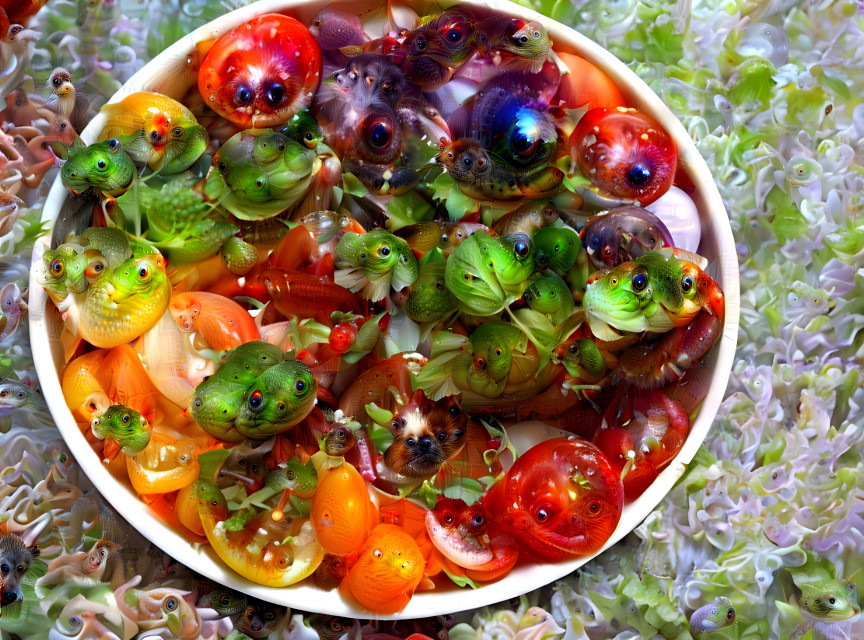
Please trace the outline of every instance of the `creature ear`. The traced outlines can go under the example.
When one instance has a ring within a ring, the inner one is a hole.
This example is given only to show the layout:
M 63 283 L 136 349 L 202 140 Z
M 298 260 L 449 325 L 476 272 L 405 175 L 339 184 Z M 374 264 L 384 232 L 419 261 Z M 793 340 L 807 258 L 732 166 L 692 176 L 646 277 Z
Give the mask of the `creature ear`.
M 37 545 L 32 545 L 34 546 L 28 547 L 28 550 L 31 554 L 33 558 L 35 558 L 39 556 L 41 552 Z

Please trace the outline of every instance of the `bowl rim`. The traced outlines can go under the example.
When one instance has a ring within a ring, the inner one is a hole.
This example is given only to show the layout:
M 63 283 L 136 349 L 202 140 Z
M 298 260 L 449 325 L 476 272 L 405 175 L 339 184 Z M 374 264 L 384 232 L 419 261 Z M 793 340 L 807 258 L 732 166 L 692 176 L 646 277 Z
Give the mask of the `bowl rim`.
M 712 354 L 714 376 L 684 446 L 643 495 L 626 505 L 618 526 L 606 544 L 595 554 L 553 564 L 523 564 L 502 580 L 484 585 L 478 590 L 454 589 L 416 593 L 404 610 L 392 615 L 375 614 L 355 607 L 335 591 L 326 593 L 307 583 L 279 588 L 260 586 L 241 577 L 219 560 L 208 546 L 195 544 L 151 514 L 135 492 L 115 481 L 83 437 L 65 402 L 60 384 L 60 363 L 55 362 L 48 323 L 59 320 L 42 287 L 31 276 L 29 324 L 34 363 L 46 401 L 57 426 L 82 469 L 107 502 L 148 540 L 197 573 L 254 597 L 301 610 L 355 618 L 374 619 L 418 618 L 459 612 L 505 601 L 562 578 L 618 542 L 656 508 L 683 474 L 707 434 L 724 397 L 736 350 L 740 308 L 739 267 L 730 222 L 710 170 L 681 123 L 649 86 L 608 50 L 571 28 L 509 0 L 469 0 L 458 4 L 474 5 L 542 22 L 546 27 L 557 48 L 574 52 L 602 69 L 620 88 L 631 105 L 653 116 L 673 138 L 679 151 L 679 167 L 687 173 L 693 184 L 703 232 L 701 244 L 706 242 L 706 230 L 710 230 L 718 250 L 712 267 L 726 297 L 725 327 Z M 108 102 L 116 102 L 133 92 L 147 90 L 155 72 L 163 68 L 181 68 L 191 59 L 196 43 L 217 37 L 257 15 L 271 12 L 293 14 L 298 10 L 319 9 L 330 4 L 324 0 L 261 0 L 221 16 L 179 39 L 135 73 Z M 58 176 L 51 188 L 43 210 L 43 221 L 54 221 L 67 192 Z M 104 124 L 104 114 L 98 114 L 81 134 L 84 142 L 93 142 Z M 41 237 L 34 248 L 34 263 L 39 259 L 49 236 Z M 447 2 L 434 4 L 443 9 L 458 3 Z

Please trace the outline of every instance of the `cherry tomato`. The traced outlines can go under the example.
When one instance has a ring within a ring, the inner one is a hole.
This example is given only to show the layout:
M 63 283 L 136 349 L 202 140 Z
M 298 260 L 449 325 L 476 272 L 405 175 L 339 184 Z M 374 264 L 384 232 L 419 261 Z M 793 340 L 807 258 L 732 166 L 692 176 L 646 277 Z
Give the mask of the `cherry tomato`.
M 353 344 L 356 338 L 358 331 L 357 326 L 353 323 L 338 323 L 331 330 L 329 338 L 329 343 L 332 349 L 338 354 L 345 353 Z
M 653 202 L 668 190 L 674 178 L 677 164 L 677 150 L 671 138 L 655 120 L 634 109 L 618 107 L 614 109 L 598 108 L 589 110 L 578 123 L 570 138 L 570 153 L 582 172 L 603 195 L 626 200 L 638 201 L 642 207 Z

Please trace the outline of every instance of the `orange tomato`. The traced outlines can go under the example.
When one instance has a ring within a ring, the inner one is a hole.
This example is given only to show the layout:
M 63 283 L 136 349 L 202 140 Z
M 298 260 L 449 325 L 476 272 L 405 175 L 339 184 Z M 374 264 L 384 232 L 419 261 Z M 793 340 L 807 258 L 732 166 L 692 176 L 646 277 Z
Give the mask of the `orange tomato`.
M 618 106 L 627 106 L 627 102 L 611 78 L 600 69 L 580 56 L 558 51 L 558 55 L 571 72 L 562 76 L 558 96 L 563 101 L 565 107 L 573 109 L 581 107 L 593 108 L 598 107 L 612 108 Z
M 328 552 L 338 555 L 344 555 L 356 550 L 361 546 L 378 519 L 376 507 L 372 503 L 364 480 L 352 465 L 346 462 L 336 466 L 329 466 L 326 462 L 318 471 L 318 484 L 313 500 L 310 516 L 319 542 Z
M 365 608 L 375 613 L 392 614 L 399 612 L 407 605 L 424 576 L 425 563 L 420 549 L 412 537 L 395 525 L 381 524 L 376 527 L 360 549 L 358 560 L 348 572 L 345 583 L 352 596 Z
M 141 453 L 126 457 L 128 475 L 134 489 L 140 494 L 161 494 L 179 490 L 195 482 L 199 474 L 196 443 L 190 437 L 177 440 L 158 432 L 152 432 L 150 442 Z

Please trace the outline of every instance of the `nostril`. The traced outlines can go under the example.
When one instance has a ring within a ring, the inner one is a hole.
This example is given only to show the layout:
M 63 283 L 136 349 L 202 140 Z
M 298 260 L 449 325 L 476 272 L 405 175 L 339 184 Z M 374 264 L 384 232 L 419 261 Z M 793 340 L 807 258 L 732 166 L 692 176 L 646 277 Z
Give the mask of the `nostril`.
M 11 604 L 16 602 L 18 598 L 17 593 L 13 591 L 8 591 L 2 595 L 2 603 L 5 605 Z

